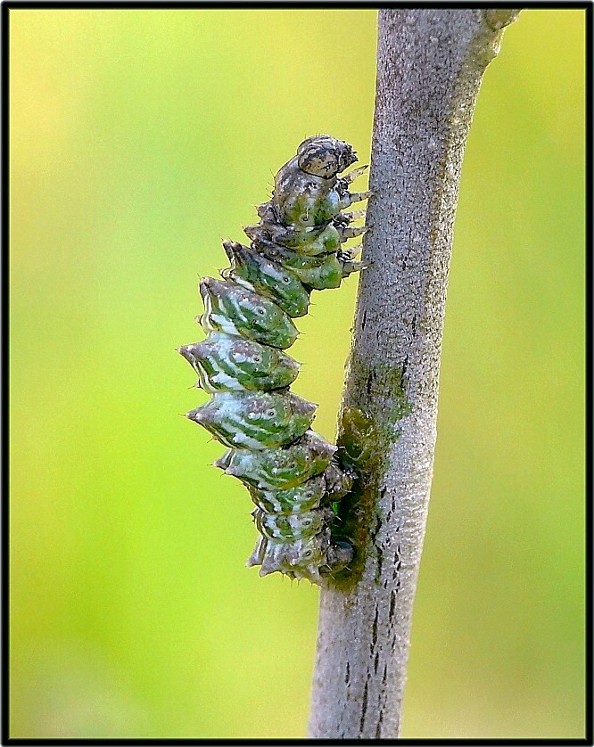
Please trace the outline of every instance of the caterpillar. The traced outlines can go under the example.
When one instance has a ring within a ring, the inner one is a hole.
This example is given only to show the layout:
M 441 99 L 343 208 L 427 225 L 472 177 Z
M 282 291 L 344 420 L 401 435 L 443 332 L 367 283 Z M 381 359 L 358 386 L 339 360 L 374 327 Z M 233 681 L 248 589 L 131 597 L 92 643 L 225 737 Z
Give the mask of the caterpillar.
M 289 391 L 300 365 L 286 353 L 299 335 L 293 319 L 307 315 L 312 291 L 340 287 L 342 279 L 364 267 L 356 258 L 360 247 L 348 250 L 341 246 L 349 239 L 364 234 L 366 227 L 349 225 L 364 216 L 364 210 L 344 212 L 351 204 L 368 198 L 370 192 L 349 193 L 349 184 L 368 168 L 362 165 L 343 176 L 338 175 L 358 160 L 351 145 L 326 134 L 304 139 L 293 158 L 276 173 L 271 200 L 257 207 L 260 223 L 243 229 L 250 241 L 249 246 L 231 240 L 222 243 L 231 266 L 221 271 L 221 280 L 205 277 L 199 284 L 205 312 L 198 319 L 207 335 L 205 340 L 178 348 L 199 377 L 196 385 L 212 395 L 210 401 L 186 414 L 188 418 L 204 427 L 229 450 L 214 464 L 246 484 L 255 508 L 252 515 L 261 537 L 246 565 L 261 565 L 260 576 L 276 572 L 321 585 L 324 577 L 346 569 L 355 552 L 350 540 L 333 538 L 337 503 L 351 490 L 356 474 L 352 468 L 338 461 L 337 448 L 310 428 L 317 406 Z

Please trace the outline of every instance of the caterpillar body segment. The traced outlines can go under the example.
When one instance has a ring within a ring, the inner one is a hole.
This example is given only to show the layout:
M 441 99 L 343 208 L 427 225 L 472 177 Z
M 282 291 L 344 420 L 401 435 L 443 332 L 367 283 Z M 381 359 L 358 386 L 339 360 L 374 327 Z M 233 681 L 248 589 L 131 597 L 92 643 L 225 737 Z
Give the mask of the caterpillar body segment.
M 287 354 L 276 348 L 253 341 L 223 333 L 211 332 L 206 341 L 180 347 L 179 351 L 193 367 L 199 377 L 198 386 L 213 394 L 219 391 L 268 391 L 287 388 L 296 378 L 299 371 L 299 364 Z
M 259 224 L 244 228 L 250 246 L 233 241 L 222 242 L 231 266 L 221 271 L 222 280 L 206 278 L 199 283 L 205 313 L 199 318 L 207 339 L 178 349 L 199 376 L 197 385 L 213 395 L 210 401 L 188 413 L 188 418 L 200 424 L 229 449 L 214 464 L 244 482 L 256 507 L 252 517 L 261 536 L 247 565 L 261 565 L 260 576 L 275 572 L 317 583 L 348 566 L 355 550 L 349 541 L 332 539 L 337 518 L 332 506 L 351 490 L 356 474 L 336 459 L 336 447 L 310 428 L 317 406 L 288 391 L 299 370 L 299 364 L 285 352 L 299 335 L 293 320 L 308 314 L 311 291 L 339 287 L 343 279 L 364 266 L 355 259 L 357 250 L 343 248 L 344 242 L 365 232 L 365 228 L 350 224 L 364 217 L 364 211 L 343 212 L 353 203 L 366 198 L 368 193 L 349 193 L 348 185 L 367 168 L 360 167 L 343 176 L 338 175 L 357 160 L 351 145 L 323 134 L 303 141 L 294 157 L 278 171 L 271 200 L 258 207 Z

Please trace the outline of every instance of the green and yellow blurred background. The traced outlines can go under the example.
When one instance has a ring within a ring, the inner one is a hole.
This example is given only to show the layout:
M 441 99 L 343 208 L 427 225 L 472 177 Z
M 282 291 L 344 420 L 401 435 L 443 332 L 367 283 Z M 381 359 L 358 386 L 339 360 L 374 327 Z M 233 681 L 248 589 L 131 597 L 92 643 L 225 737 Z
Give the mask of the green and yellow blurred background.
M 241 226 L 255 221 L 254 206 L 268 198 L 274 173 L 306 135 L 327 131 L 354 144 L 363 163 L 369 158 L 374 99 L 376 12 L 357 10 L 49 10 L 10 10 L 11 187 L 10 324 L 11 457 L 11 737 L 300 737 L 306 730 L 317 621 L 318 589 L 275 576 L 262 579 L 244 564 L 256 539 L 248 495 L 241 485 L 210 466 L 223 448 L 181 415 L 207 399 L 175 347 L 203 336 L 193 319 L 201 310 L 196 281 L 226 265 L 221 238 L 242 239 Z M 464 164 L 448 298 L 434 486 L 416 607 L 402 737 L 579 737 L 584 735 L 584 10 L 526 10 L 505 33 L 501 54 L 486 71 Z M 295 391 L 320 404 L 316 428 L 333 440 L 356 291 L 356 278 L 339 291 L 318 294 L 294 354 L 305 363 Z

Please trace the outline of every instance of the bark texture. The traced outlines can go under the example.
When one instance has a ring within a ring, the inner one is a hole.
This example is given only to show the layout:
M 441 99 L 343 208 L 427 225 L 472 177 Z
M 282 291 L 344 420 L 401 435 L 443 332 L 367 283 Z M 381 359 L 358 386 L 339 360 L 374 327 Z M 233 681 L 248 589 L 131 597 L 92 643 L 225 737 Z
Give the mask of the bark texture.
M 319 634 L 310 729 L 312 738 L 393 738 L 399 736 L 412 612 L 427 515 L 435 445 L 440 354 L 454 219 L 464 147 L 484 69 L 498 52 L 503 27 L 516 18 L 518 11 L 507 9 L 391 9 L 379 11 L 378 68 L 370 185 L 375 194 L 369 201 L 367 223 L 372 229 L 366 238 L 363 259 L 370 265 L 361 275 L 353 343 L 339 425 L 339 443 L 344 457 L 354 463 L 362 477 L 343 510 L 344 532 L 356 540 L 357 558 L 350 577 L 333 579 L 321 592 Z

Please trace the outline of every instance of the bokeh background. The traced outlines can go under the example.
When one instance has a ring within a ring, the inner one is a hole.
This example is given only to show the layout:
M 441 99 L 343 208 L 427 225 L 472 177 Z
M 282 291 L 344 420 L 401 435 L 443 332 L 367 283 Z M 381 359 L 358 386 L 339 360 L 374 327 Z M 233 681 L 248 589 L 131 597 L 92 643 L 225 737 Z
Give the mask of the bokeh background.
M 317 624 L 318 589 L 274 576 L 263 579 L 243 565 L 256 539 L 248 496 L 242 486 L 209 465 L 223 449 L 181 414 L 206 400 L 176 346 L 199 339 L 197 280 L 225 266 L 221 238 L 242 239 L 241 226 L 255 221 L 254 205 L 268 198 L 274 174 L 304 136 L 327 131 L 354 144 L 363 163 L 369 158 L 374 96 L 376 17 L 375 11 L 291 10 L 18 10 L 10 10 L 11 186 L 10 320 L 11 451 L 11 737 L 297 737 L 305 735 Z M 434 486 L 416 607 L 403 737 L 581 737 L 584 729 L 584 10 L 527 10 L 505 33 L 502 52 L 485 73 L 464 165 L 447 308 Z M 321 404 L 315 427 L 333 440 L 356 291 L 356 278 L 340 290 L 319 294 L 294 353 L 305 363 L 295 391 Z

